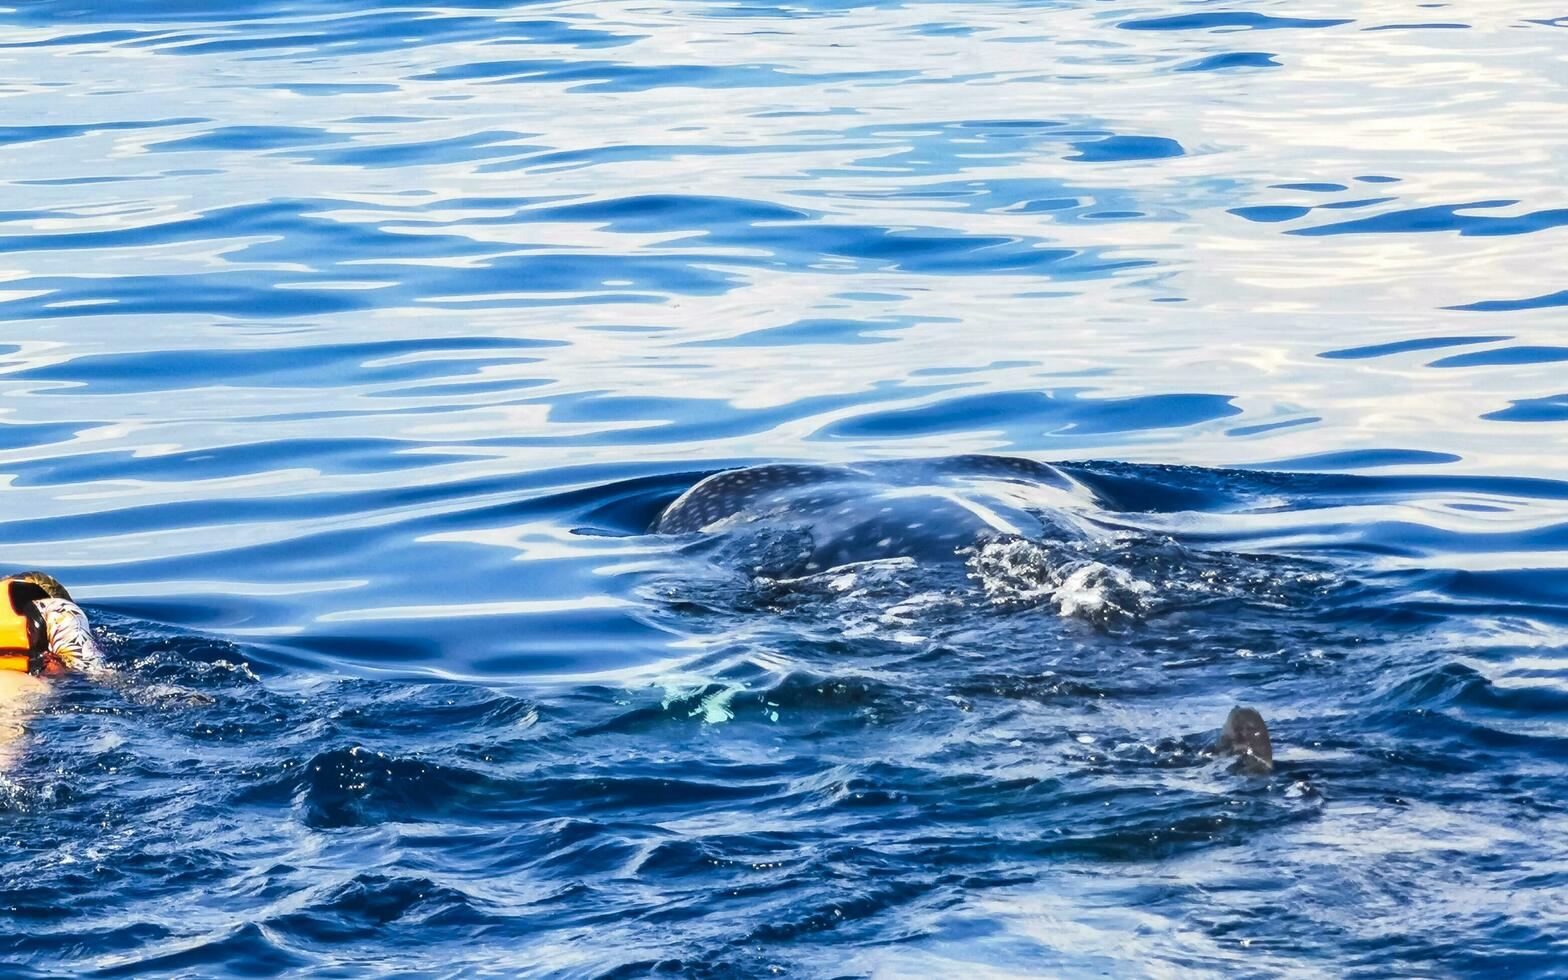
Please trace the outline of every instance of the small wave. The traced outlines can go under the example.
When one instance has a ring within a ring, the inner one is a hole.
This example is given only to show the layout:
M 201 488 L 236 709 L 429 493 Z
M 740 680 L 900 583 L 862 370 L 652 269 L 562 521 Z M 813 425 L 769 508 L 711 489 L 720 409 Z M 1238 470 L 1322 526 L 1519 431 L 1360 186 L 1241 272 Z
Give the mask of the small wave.
M 293 943 L 329 948 L 340 943 L 378 939 L 419 945 L 472 935 L 475 931 L 502 921 L 484 911 L 482 903 L 460 890 L 423 877 L 391 876 L 378 873 L 362 873 L 343 883 L 325 890 L 297 911 L 271 918 L 265 924 L 268 929 Z
M 303 765 L 296 786 L 296 803 L 307 826 L 320 829 L 377 825 L 389 822 L 425 820 L 471 807 L 503 790 L 484 774 L 468 769 L 385 755 L 359 746 L 317 754 Z

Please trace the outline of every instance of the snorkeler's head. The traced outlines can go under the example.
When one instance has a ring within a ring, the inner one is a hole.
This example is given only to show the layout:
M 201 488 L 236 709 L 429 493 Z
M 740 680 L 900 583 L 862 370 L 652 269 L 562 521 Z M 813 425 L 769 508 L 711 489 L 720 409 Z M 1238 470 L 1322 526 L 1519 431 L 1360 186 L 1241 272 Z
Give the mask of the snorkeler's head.
M 42 572 L 31 571 L 0 579 L 0 669 L 39 673 L 58 663 L 59 658 L 52 653 L 50 608 L 61 603 L 76 609 L 69 593 L 56 579 Z

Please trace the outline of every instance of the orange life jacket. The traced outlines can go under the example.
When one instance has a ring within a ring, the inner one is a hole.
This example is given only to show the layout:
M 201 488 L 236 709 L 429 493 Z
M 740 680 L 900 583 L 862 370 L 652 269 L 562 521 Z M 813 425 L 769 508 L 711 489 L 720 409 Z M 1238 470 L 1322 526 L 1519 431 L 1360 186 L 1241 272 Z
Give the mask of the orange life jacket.
M 15 577 L 0 578 L 0 670 L 28 672 L 33 669 L 42 650 L 44 641 L 43 631 L 33 608 L 33 602 L 45 594 L 37 585 Z

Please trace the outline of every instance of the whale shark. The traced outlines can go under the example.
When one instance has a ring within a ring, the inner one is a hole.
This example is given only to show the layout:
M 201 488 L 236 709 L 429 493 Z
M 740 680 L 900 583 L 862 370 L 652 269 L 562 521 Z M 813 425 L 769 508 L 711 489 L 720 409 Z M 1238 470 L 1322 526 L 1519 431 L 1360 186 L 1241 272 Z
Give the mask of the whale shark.
M 1092 514 L 1099 505 L 1094 494 L 1055 466 L 1022 458 L 976 454 L 934 459 L 894 460 L 847 464 L 768 464 L 720 471 L 701 479 L 664 508 L 649 530 L 655 534 L 712 536 L 738 542 L 739 550 L 728 555 L 752 573 L 788 585 L 808 576 L 891 559 L 911 559 L 927 570 L 957 563 L 962 571 L 985 544 L 1083 541 L 1094 532 Z M 1273 746 L 1267 726 L 1257 709 L 1237 705 L 1230 712 L 1210 753 L 1216 758 L 1234 758 L 1233 772 L 1266 776 L 1274 771 Z M 1080 591 L 1085 573 L 1105 566 L 1079 559 L 1058 569 L 1057 594 Z

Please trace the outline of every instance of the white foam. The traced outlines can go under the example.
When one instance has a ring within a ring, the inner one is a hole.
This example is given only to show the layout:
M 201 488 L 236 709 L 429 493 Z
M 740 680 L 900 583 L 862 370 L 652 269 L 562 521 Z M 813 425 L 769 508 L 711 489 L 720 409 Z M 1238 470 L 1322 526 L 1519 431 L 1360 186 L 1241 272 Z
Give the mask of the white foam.
M 991 603 L 1004 606 L 1030 606 L 1052 602 L 1061 616 L 1101 621 L 1116 615 L 1135 615 L 1144 611 L 1155 587 L 1120 568 L 1070 553 L 1061 556 L 1036 542 L 1021 538 L 1010 538 L 986 543 L 974 552 L 968 561 L 969 577 L 979 583 Z

